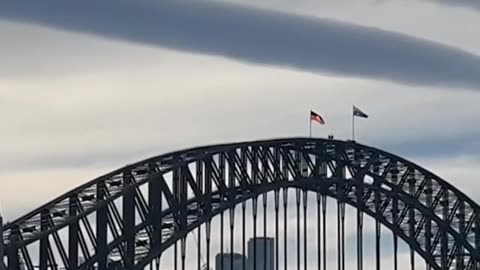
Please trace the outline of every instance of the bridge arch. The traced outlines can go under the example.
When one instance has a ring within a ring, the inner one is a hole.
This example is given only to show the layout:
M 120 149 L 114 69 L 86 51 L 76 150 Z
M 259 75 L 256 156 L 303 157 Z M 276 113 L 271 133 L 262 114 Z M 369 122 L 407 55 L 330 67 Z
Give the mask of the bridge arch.
M 128 269 L 143 267 L 190 231 L 209 220 L 218 213 L 265 192 L 274 191 L 277 197 L 279 190 L 290 188 L 313 191 L 346 203 L 375 218 L 407 243 L 435 269 L 480 269 L 480 208 L 476 203 L 454 187 L 434 174 L 402 158 L 378 149 L 348 141 L 302 138 L 281 139 L 207 146 L 174 152 L 145 160 L 125 167 L 94 180 L 54 200 L 9 224 L 4 229 L 3 236 L 7 243 L 8 269 L 17 269 L 21 261 L 29 270 L 38 265 L 46 270 L 49 265 L 58 264 L 73 269 L 88 269 L 94 265 L 101 269 L 106 267 L 108 257 L 117 254 Z M 63 230 L 69 237 L 60 237 Z M 86 257 L 84 261 L 79 260 L 80 256 Z M 32 253 L 38 253 L 37 260 Z

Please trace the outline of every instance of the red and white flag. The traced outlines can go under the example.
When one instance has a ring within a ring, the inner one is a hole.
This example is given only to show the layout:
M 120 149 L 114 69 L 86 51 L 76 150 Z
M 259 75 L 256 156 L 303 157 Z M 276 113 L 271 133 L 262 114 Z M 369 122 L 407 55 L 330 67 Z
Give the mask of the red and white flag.
M 311 111 L 310 116 L 310 120 L 313 121 L 317 122 L 322 125 L 326 124 L 325 123 L 324 119 L 318 114 L 313 111 Z

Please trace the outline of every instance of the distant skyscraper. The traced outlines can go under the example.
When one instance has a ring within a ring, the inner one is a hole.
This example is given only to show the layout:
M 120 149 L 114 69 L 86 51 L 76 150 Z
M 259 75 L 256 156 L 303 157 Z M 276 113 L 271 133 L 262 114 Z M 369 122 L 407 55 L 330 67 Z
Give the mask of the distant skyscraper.
M 249 240 L 248 245 L 248 264 L 249 270 L 274 270 L 274 239 L 272 238 L 256 237 L 258 238 L 253 238 Z M 256 244 L 256 247 L 253 246 Z M 256 256 L 253 255 L 256 254 Z
M 228 253 L 221 254 L 217 254 L 215 258 L 215 270 L 242 270 L 243 268 L 243 262 L 247 260 L 246 257 L 240 254 L 234 253 L 233 254 L 228 252 Z M 231 262 L 233 259 L 233 268 L 231 268 Z M 223 269 L 222 266 L 222 256 L 223 258 Z

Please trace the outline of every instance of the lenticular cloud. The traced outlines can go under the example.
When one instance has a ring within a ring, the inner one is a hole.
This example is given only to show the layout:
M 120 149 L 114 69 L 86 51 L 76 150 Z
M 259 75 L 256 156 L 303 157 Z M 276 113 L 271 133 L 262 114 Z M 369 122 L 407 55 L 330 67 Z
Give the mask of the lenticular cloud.
M 0 2 L 0 18 L 49 26 L 74 31 L 89 33 L 111 38 L 169 48 L 176 50 L 227 57 L 241 61 L 262 65 L 268 65 L 303 70 L 309 72 L 392 81 L 404 84 L 451 87 L 460 87 L 480 89 L 480 57 L 459 49 L 401 34 L 327 19 L 322 19 L 206 1 L 122 0 L 84 0 L 80 1 L 48 0 L 36 1 L 22 0 Z

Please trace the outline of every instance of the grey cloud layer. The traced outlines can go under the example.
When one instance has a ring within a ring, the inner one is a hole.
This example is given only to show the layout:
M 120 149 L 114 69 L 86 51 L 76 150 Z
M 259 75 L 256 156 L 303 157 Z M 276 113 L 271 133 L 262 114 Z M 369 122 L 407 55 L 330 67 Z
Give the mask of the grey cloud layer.
M 438 3 L 453 6 L 460 6 L 469 7 L 476 10 L 480 11 L 480 1 L 476 0 L 429 0 L 434 3 Z
M 60 0 L 49 0 L 33 3 L 27 0 L 17 0 L 0 2 L 0 18 L 42 24 L 60 28 L 96 34 L 112 38 L 120 39 L 186 51 L 227 57 L 258 64 L 280 66 L 299 69 L 311 72 L 326 73 L 385 80 L 406 84 L 448 86 L 474 88 L 480 88 L 480 57 L 462 50 L 404 35 L 352 24 L 342 23 L 326 19 L 317 19 L 227 4 L 209 2 L 171 1 L 93 1 L 67 2 Z

